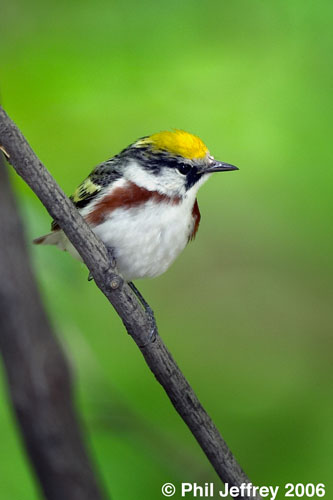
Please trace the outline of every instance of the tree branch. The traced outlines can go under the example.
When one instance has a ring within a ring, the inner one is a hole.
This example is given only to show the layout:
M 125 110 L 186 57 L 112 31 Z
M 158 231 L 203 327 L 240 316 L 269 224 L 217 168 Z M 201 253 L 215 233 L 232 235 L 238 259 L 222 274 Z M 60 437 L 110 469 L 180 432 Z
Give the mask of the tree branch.
M 0 152 L 0 231 L 1 237 L 0 256 L 0 348 L 6 369 L 10 392 L 16 414 L 21 427 L 25 443 L 45 495 L 49 500 L 101 500 L 102 496 L 93 473 L 84 448 L 72 401 L 71 381 L 67 363 L 46 317 L 28 259 L 22 228 L 18 215 L 4 164 Z
M 50 214 L 59 224 L 78 251 L 86 264 L 97 285 L 115 308 L 126 328 L 140 349 L 149 367 L 165 390 L 175 408 L 191 431 L 222 481 L 235 486 L 250 482 L 231 452 L 213 422 L 200 403 L 194 392 L 170 354 L 158 333 L 154 343 L 146 343 L 150 333 L 151 325 L 141 306 L 128 285 L 111 265 L 107 250 L 102 242 L 98 239 L 34 153 L 20 131 L 0 106 L 0 144 L 9 156 L 9 160 L 17 172 L 26 182 L 39 198 Z

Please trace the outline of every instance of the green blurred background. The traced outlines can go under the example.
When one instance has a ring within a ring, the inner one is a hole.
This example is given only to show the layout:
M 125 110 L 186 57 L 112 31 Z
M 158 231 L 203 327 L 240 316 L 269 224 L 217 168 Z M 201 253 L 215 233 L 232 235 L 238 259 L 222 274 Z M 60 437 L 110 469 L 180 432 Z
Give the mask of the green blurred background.
M 1 102 L 68 195 L 96 164 L 108 158 L 140 136 L 176 127 L 198 134 L 217 158 L 240 166 L 240 171 L 213 177 L 199 192 L 202 221 L 198 236 L 166 274 L 155 280 L 136 283 L 154 308 L 162 337 L 254 484 L 326 483 L 328 498 L 332 498 L 332 385 L 331 370 L 332 294 L 332 136 L 332 2 L 303 0 L 266 2 L 262 0 L 137 2 L 128 1 L 64 1 L 52 2 L 11 0 L 1 6 Z M 137 348 L 127 334 L 117 316 L 93 283 L 88 283 L 86 268 L 54 248 L 38 248 L 29 247 L 46 307 L 75 372 L 77 403 L 95 464 L 113 499 L 159 499 L 163 482 L 219 482 L 210 465 L 147 368 Z M 0 415 L 1 438 L 0 467 L 0 497 L 12 500 L 35 499 L 38 493 L 12 415 L 3 381 L 1 388 Z M 27 241 L 49 230 L 49 215 L 23 182 L 12 175 L 25 224 Z

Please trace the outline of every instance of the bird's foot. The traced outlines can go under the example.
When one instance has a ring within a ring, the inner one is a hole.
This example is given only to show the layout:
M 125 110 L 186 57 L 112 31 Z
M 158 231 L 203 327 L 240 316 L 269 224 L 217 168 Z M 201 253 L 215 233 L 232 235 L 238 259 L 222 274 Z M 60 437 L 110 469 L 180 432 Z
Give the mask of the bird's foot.
M 139 345 L 140 348 L 143 348 L 155 342 L 157 337 L 157 328 L 155 324 L 151 329 L 147 338 L 147 341 L 143 344 Z

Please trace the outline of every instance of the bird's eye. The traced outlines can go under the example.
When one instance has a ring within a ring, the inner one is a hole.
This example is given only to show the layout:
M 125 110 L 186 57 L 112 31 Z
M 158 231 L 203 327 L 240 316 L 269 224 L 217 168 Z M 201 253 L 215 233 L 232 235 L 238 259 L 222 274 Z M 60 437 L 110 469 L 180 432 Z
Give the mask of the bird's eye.
M 191 166 L 189 164 L 181 163 L 177 165 L 177 167 L 178 171 L 182 174 L 185 175 L 191 170 Z

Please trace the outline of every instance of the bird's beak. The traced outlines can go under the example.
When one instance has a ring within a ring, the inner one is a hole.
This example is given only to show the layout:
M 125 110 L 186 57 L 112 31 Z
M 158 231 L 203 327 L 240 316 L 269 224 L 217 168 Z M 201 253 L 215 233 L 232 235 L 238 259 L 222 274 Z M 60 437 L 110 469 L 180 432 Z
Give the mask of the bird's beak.
M 210 173 L 227 171 L 238 170 L 238 167 L 235 166 L 227 163 L 216 161 L 213 162 L 213 163 L 206 168 L 204 169 L 202 173 Z

